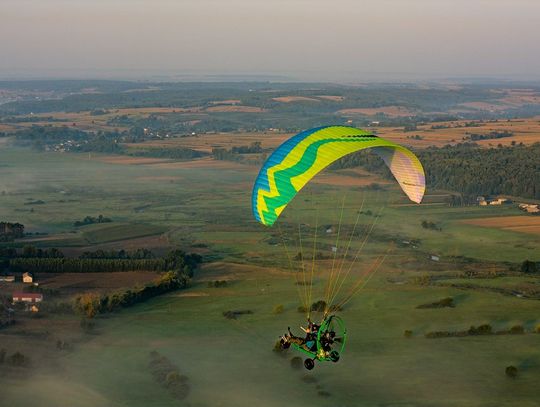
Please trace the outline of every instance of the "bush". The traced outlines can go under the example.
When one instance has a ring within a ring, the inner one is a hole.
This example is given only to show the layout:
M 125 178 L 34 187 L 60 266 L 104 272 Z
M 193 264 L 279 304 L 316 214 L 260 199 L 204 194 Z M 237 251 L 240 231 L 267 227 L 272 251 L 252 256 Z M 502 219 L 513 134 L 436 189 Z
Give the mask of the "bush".
M 307 313 L 307 308 L 305 306 L 301 305 L 302 306 L 298 306 L 297 311 L 300 313 Z
M 303 368 L 303 361 L 301 357 L 297 356 L 296 356 L 292 358 L 291 357 L 290 363 L 291 367 L 298 370 Z
M 8 358 L 8 363 L 14 366 L 22 367 L 23 366 L 28 365 L 29 361 L 29 359 L 21 353 L 20 352 L 16 352 Z
M 407 338 L 411 338 L 413 334 L 414 333 L 410 330 L 405 330 L 404 333 L 404 337 Z
M 281 356 L 285 356 L 287 349 L 284 349 L 281 345 L 281 341 L 279 340 L 277 340 L 273 348 L 273 352 Z
M 522 263 L 521 268 L 521 272 L 530 274 L 535 273 L 539 270 L 538 269 L 536 262 L 527 260 L 526 260 Z
M 59 350 L 67 350 L 70 348 L 70 344 L 67 342 L 63 340 L 58 339 L 56 343 L 56 348 Z
M 427 332 L 425 335 L 426 338 L 441 338 L 452 337 L 457 336 L 456 333 L 457 332 L 443 331 L 434 331 L 430 332 Z
M 413 279 L 412 277 L 412 283 L 415 284 L 423 286 L 426 286 L 431 284 L 431 277 L 429 274 L 425 274 L 423 275 L 414 277 Z
M 226 287 L 228 284 L 229 283 L 225 280 L 215 280 L 214 282 L 210 281 L 206 284 L 209 288 L 213 288 Z
M 509 331 L 510 334 L 524 334 L 525 331 L 523 326 L 521 325 L 514 325 L 516 326 L 512 326 Z
M 468 335 L 490 335 L 493 333 L 491 325 L 487 324 L 484 324 L 477 327 L 473 326 L 470 327 L 468 331 Z
M 76 310 L 87 318 L 90 319 L 96 316 L 100 312 L 101 304 L 101 296 L 96 293 L 85 293 L 76 298 L 74 306 Z
M 171 371 L 166 375 L 165 380 L 165 382 L 166 386 L 170 386 L 176 384 L 180 382 L 180 379 L 181 375 L 177 372 L 179 371 Z
M 522 263 L 521 264 L 521 272 L 530 274 L 535 273 L 538 271 L 538 266 L 537 268 L 536 262 L 527 260 L 526 260 Z
M 320 312 L 324 312 L 326 309 L 327 305 L 325 301 L 324 300 L 320 300 L 316 302 L 315 302 L 312 304 L 310 309 L 311 311 Z
M 188 396 L 190 391 L 189 380 L 187 376 L 180 374 L 179 370 L 169 359 L 155 351 L 150 353 L 150 358 L 149 369 L 156 382 L 162 386 L 168 389 L 172 396 L 178 399 L 184 399 Z
M 279 304 L 275 306 L 273 310 L 273 314 L 282 314 L 284 311 L 284 306 L 281 304 Z
M 230 311 L 225 311 L 222 313 L 225 318 L 230 319 L 237 319 L 238 316 L 248 314 L 253 314 L 253 311 L 249 310 L 228 310 Z
M 535 331 L 535 332 L 540 334 L 540 324 L 536 326 Z
M 518 369 L 514 366 L 508 366 L 507 368 L 506 366 L 505 373 L 506 375 L 511 378 L 516 378 L 518 374 Z
M 439 308 L 451 307 L 455 307 L 454 303 L 453 302 L 453 298 L 449 297 L 440 300 L 436 302 L 424 304 L 422 304 L 416 307 L 418 309 Z

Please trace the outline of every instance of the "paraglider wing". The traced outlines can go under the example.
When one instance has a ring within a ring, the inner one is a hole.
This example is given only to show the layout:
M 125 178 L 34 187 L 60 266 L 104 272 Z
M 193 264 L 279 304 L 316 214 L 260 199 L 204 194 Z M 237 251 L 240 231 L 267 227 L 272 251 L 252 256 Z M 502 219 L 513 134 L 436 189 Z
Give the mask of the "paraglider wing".
M 263 165 L 255 182 L 252 195 L 252 205 L 254 217 L 264 225 L 271 226 L 276 220 L 287 205 L 294 197 L 315 175 L 334 162 L 344 156 L 363 149 L 370 148 L 383 159 L 405 193 L 413 202 L 420 203 L 423 197 L 425 189 L 425 176 L 423 168 L 417 157 L 409 150 L 404 147 L 374 135 L 369 132 L 348 126 L 328 126 L 316 128 L 299 133 L 286 141 L 276 149 Z

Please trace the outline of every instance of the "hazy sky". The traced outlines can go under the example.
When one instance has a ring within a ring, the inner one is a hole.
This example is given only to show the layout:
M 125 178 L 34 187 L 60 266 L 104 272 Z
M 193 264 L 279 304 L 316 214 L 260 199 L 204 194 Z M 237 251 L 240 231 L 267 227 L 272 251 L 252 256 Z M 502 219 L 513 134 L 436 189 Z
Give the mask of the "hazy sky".
M 540 77 L 540 0 L 288 0 L 0 0 L 0 77 L 94 77 L 113 76 L 148 77 L 152 75 L 241 74 L 266 74 L 285 75 L 299 79 L 360 80 L 381 77 L 410 78 L 461 76 Z

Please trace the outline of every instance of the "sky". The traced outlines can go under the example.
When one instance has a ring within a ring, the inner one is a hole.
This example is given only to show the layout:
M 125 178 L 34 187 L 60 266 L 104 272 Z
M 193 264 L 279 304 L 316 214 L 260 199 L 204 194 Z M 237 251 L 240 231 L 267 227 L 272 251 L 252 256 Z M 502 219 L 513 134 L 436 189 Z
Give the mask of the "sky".
M 467 77 L 523 79 L 540 79 L 540 0 L 221 0 L 0 0 L 0 78 L 101 78 L 105 77 L 146 79 L 203 77 L 208 75 L 249 77 L 270 76 L 297 80 L 362 81 L 374 79 L 418 79 Z

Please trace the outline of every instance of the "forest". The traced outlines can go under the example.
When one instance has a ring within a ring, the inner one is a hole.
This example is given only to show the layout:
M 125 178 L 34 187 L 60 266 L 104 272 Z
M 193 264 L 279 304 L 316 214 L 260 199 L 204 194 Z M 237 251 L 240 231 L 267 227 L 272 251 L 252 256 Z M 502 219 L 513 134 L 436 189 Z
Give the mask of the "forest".
M 415 151 L 426 170 L 426 183 L 429 188 L 443 189 L 457 192 L 467 195 L 496 195 L 500 194 L 533 199 L 540 199 L 540 142 L 530 146 L 518 145 L 509 147 L 499 146 L 495 148 L 481 148 L 473 143 L 464 143 L 453 146 L 446 146 L 442 148 L 431 148 Z M 332 169 L 342 169 L 360 166 L 390 178 L 391 174 L 381 159 L 377 156 L 368 152 L 360 152 L 345 157 L 332 165 Z

